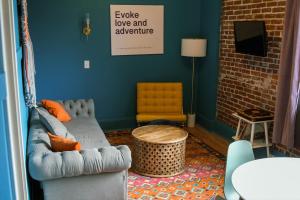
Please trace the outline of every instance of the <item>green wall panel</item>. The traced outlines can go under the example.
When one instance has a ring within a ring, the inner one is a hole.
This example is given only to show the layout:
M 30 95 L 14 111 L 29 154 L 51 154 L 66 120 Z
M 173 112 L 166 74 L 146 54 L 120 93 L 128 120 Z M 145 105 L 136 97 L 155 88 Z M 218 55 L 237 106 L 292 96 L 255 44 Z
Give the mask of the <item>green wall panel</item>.
M 202 36 L 208 39 L 207 56 L 204 58 L 199 59 L 198 80 L 198 98 L 197 102 L 198 110 L 198 123 L 209 130 L 217 133 L 228 139 L 233 135 L 234 131 L 231 127 L 217 120 L 216 116 L 217 116 L 216 104 L 217 100 L 217 93 L 219 73 L 219 53 L 220 31 L 220 19 L 222 4 L 222 0 L 215 0 L 213 1 L 202 1 L 201 10 L 201 28 L 200 32 Z

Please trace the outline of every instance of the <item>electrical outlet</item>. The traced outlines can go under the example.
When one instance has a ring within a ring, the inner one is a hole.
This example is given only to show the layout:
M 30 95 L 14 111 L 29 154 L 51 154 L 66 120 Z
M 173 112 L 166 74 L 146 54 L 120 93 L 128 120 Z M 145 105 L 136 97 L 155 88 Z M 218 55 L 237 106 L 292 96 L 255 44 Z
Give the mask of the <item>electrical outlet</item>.
M 90 61 L 88 60 L 84 60 L 84 67 L 85 69 L 89 69 L 90 67 Z

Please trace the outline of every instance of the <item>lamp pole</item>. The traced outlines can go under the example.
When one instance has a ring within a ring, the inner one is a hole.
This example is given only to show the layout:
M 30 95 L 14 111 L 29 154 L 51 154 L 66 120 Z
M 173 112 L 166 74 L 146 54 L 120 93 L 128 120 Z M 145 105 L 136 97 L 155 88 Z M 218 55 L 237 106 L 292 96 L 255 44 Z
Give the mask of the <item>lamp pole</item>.
M 195 83 L 195 57 L 205 57 L 206 55 L 206 47 L 207 41 L 206 39 L 194 38 L 183 38 L 181 44 L 181 55 L 184 56 L 188 57 L 192 57 L 192 77 L 191 88 L 192 86 L 190 105 L 190 113 L 188 113 L 187 118 L 187 126 L 190 127 L 194 127 L 195 125 L 195 116 L 196 116 L 193 109 L 194 109 L 194 96 L 196 96 L 196 92 L 194 95 Z
M 192 88 L 191 95 L 192 93 L 191 98 L 190 113 L 191 114 L 193 114 L 193 108 L 194 94 L 194 83 L 195 69 L 195 57 L 192 57 L 192 61 L 193 65 L 192 70 L 192 82 L 191 84 Z

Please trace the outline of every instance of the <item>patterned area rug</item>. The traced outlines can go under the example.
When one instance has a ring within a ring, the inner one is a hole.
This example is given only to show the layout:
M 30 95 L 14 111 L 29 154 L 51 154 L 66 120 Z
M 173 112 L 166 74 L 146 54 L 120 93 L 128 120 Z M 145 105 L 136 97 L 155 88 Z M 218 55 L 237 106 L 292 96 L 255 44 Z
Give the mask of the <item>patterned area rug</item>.
M 152 178 L 136 174 L 129 169 L 128 186 L 128 199 L 152 200 L 156 199 L 171 200 L 194 199 L 193 200 L 199 199 L 204 200 L 214 200 L 217 195 L 223 196 L 223 189 L 225 165 L 225 158 L 221 155 L 206 145 L 200 140 L 191 136 L 187 137 L 186 150 L 186 165 L 184 173 L 173 177 L 165 178 Z M 112 145 L 119 145 L 123 144 L 128 145 L 132 150 L 133 138 L 130 131 L 114 131 L 106 134 L 107 138 Z

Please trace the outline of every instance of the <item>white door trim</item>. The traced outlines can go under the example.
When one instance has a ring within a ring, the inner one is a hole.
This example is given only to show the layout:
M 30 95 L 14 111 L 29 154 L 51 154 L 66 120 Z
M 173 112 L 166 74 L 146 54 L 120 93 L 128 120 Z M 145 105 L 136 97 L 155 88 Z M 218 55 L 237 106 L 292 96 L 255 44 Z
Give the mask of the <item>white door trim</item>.
M 21 109 L 19 104 L 20 100 L 18 88 L 18 80 L 16 42 L 15 34 L 14 17 L 14 0 L 0 0 L 0 19 L 2 44 L 3 56 L 3 61 L 5 77 L 6 81 L 8 126 L 9 132 L 9 142 L 11 157 L 11 163 L 13 179 L 13 189 L 16 200 L 27 200 L 27 181 L 25 164 L 25 160 L 23 150 L 23 146 L 21 122 Z

